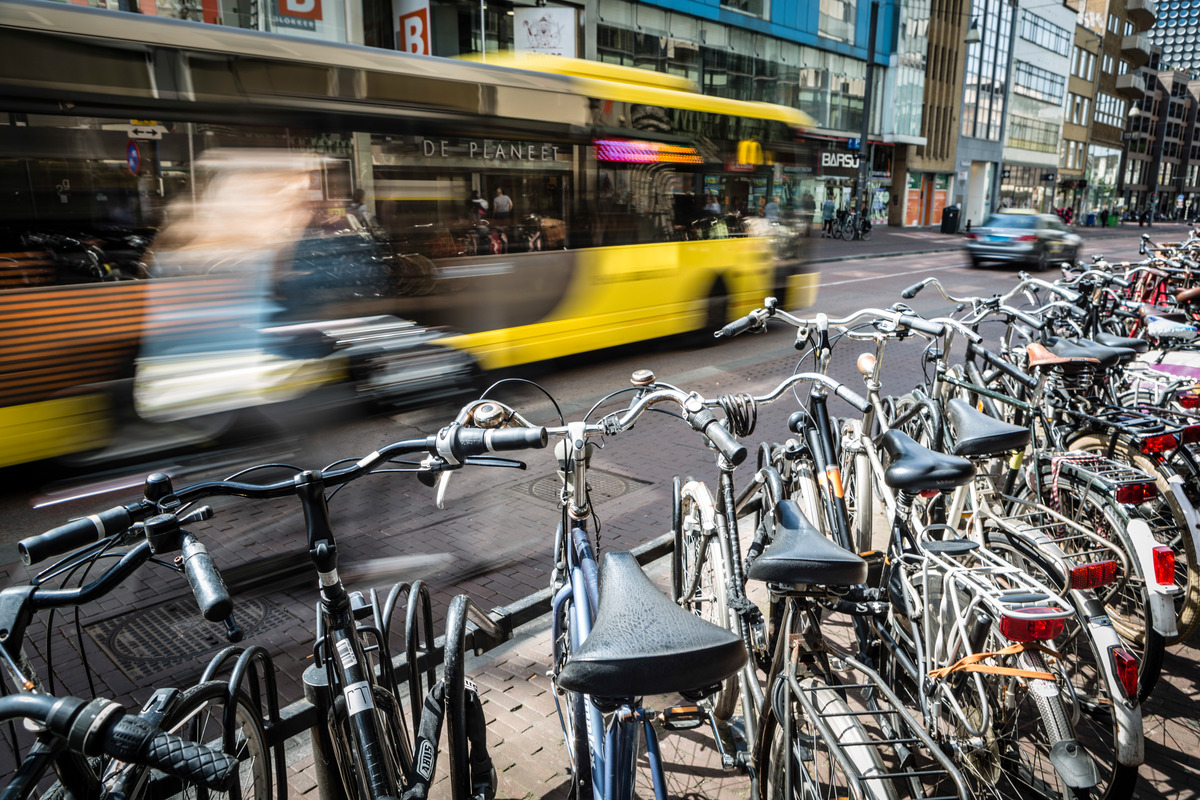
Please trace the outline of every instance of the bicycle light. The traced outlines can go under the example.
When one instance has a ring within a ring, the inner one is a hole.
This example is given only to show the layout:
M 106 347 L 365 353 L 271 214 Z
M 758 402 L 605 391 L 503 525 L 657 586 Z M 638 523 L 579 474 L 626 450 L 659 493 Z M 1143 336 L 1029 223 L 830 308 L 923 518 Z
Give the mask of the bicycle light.
M 1175 552 L 1170 546 L 1160 545 L 1153 548 L 1152 557 L 1156 582 L 1161 586 L 1169 586 L 1175 584 Z
M 1112 583 L 1115 579 L 1117 572 L 1117 563 L 1113 559 L 1097 562 L 1083 564 L 1071 567 L 1068 582 L 1070 590 L 1080 590 L 1096 588 Z
M 1132 653 L 1122 647 L 1113 647 L 1110 652 L 1116 674 L 1126 694 L 1129 699 L 1136 699 L 1138 695 L 1138 673 L 1139 667 L 1137 659 Z
M 1060 609 L 1042 606 L 1019 609 L 1021 616 L 1015 616 L 1005 613 L 1000 620 L 1000 631 L 1003 636 L 1011 641 L 1021 643 L 1052 640 L 1061 634 L 1065 626 L 1065 621 L 1061 616 L 1049 617 L 1034 616 L 1040 614 L 1061 614 Z
M 1194 409 L 1200 407 L 1200 394 L 1195 393 L 1193 389 L 1177 393 L 1176 400 L 1182 408 L 1189 409 Z M 1192 441 L 1187 438 L 1185 429 L 1185 441 Z M 1189 426 L 1192 427 L 1200 427 L 1200 426 Z
M 1160 454 L 1175 449 L 1180 443 L 1178 437 L 1173 434 L 1168 433 L 1144 438 L 1139 443 L 1139 449 L 1144 454 Z
M 1191 443 L 1200 442 L 1200 424 L 1186 426 L 1183 430 L 1182 437 L 1184 443 Z M 1194 395 L 1190 396 L 1200 401 L 1200 396 Z M 1183 407 L 1192 407 L 1186 405 Z
M 1136 505 L 1154 499 L 1157 495 L 1157 485 L 1152 481 L 1122 484 L 1116 487 L 1115 494 L 1117 502 L 1123 504 Z

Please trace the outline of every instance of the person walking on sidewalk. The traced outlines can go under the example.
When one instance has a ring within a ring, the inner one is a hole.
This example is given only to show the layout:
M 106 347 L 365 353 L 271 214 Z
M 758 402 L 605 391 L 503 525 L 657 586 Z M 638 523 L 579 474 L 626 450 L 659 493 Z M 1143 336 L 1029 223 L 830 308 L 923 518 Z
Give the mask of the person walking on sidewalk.
M 823 222 L 822 237 L 833 236 L 833 224 L 836 212 L 836 205 L 833 199 L 832 191 L 827 194 L 827 198 L 822 207 L 822 216 Z

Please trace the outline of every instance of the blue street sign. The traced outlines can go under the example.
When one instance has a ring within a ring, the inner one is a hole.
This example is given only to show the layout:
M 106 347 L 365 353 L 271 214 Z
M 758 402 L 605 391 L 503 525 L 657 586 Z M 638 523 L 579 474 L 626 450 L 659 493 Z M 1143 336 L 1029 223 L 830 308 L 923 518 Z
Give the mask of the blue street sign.
M 856 138 L 852 138 L 847 141 L 847 149 L 854 151 L 861 150 L 861 137 Z
M 132 174 L 137 175 L 140 164 L 140 152 L 139 147 L 136 141 L 130 140 L 127 145 L 127 167 Z

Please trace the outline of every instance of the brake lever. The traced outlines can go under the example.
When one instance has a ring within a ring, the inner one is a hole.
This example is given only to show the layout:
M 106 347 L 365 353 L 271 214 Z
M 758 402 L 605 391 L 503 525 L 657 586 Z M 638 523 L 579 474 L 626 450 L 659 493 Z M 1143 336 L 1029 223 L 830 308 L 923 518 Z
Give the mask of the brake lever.
M 465 465 L 488 467 L 495 467 L 514 468 L 522 470 L 527 470 L 527 464 L 523 461 L 501 457 L 489 456 L 469 456 L 464 461 Z
M 446 508 L 445 501 L 446 494 L 448 487 L 451 471 L 447 470 L 440 473 L 437 479 L 436 487 L 436 497 L 435 499 L 436 507 L 443 510 Z

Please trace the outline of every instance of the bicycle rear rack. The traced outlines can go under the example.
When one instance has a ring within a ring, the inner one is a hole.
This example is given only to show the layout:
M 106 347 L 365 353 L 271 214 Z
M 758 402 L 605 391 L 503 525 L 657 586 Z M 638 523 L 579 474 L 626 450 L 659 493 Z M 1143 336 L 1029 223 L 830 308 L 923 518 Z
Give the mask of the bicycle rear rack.
M 900 698 L 877 672 L 849 655 L 838 654 L 845 671 L 854 682 L 814 687 L 801 686 L 794 675 L 788 675 L 790 689 L 816 730 L 808 738 L 800 730 L 801 756 L 815 762 L 814 747 L 827 746 L 830 761 L 835 762 L 847 784 L 847 797 L 895 796 L 899 800 L 968 800 L 971 796 L 959 771 L 933 739 L 911 715 Z M 849 741 L 835 734 L 831 725 L 839 717 L 853 716 L 867 736 L 865 741 Z M 847 704 L 832 713 L 820 710 L 817 692 L 836 691 Z M 880 770 L 865 774 L 860 765 L 878 764 Z M 870 791 L 871 783 L 889 785 L 892 791 L 882 788 Z

